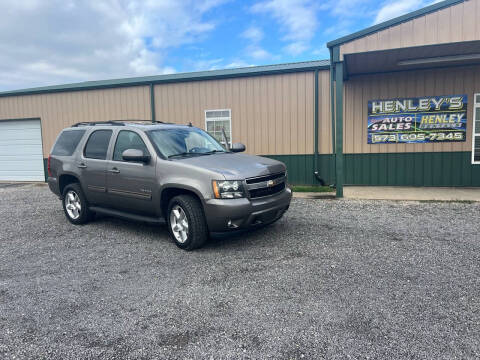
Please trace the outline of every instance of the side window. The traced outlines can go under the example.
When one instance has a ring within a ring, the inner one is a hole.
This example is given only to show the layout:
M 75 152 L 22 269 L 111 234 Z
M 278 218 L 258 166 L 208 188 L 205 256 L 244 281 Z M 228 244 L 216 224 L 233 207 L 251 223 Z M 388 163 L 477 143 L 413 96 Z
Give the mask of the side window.
M 111 136 L 112 136 L 112 130 L 95 130 L 90 136 L 85 147 L 84 152 L 84 156 L 87 158 L 106 160 L 107 152 Z
M 219 142 L 224 146 L 226 145 L 223 136 L 222 130 L 224 128 L 228 143 L 231 145 L 231 140 L 232 136 L 231 131 L 231 109 L 225 109 L 223 110 L 206 110 L 205 115 L 206 131 L 211 135 Z
M 66 130 L 61 133 L 52 150 L 52 155 L 63 156 L 71 156 L 75 150 L 81 139 L 85 133 L 85 130 Z
M 125 150 L 130 149 L 134 149 L 141 150 L 145 155 L 149 154 L 148 150 L 145 144 L 139 135 L 135 132 L 126 130 L 122 130 L 118 134 L 114 150 L 113 160 L 118 161 L 123 161 L 122 154 Z

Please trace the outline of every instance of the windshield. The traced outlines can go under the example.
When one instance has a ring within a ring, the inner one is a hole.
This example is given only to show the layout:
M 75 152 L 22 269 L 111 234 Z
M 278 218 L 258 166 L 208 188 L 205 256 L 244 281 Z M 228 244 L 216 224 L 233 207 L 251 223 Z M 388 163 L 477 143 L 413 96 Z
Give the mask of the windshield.
M 160 154 L 167 158 L 178 156 L 190 156 L 208 154 L 219 152 L 225 152 L 225 150 L 211 135 L 200 129 L 192 127 L 186 127 L 184 128 L 177 128 L 161 129 L 148 131 L 148 134 L 152 142 Z

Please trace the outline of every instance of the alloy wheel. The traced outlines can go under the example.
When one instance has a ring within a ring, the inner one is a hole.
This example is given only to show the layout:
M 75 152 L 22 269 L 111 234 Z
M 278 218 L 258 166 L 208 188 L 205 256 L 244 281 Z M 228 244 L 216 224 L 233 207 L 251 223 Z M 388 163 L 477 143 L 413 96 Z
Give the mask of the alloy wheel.
M 78 219 L 80 217 L 81 209 L 81 203 L 80 199 L 78 195 L 75 191 L 71 190 L 69 190 L 66 195 L 65 198 L 65 207 L 69 217 L 74 220 Z
M 172 232 L 177 241 L 184 244 L 188 237 L 188 220 L 184 210 L 178 205 L 174 205 L 171 210 L 170 215 L 170 224 Z

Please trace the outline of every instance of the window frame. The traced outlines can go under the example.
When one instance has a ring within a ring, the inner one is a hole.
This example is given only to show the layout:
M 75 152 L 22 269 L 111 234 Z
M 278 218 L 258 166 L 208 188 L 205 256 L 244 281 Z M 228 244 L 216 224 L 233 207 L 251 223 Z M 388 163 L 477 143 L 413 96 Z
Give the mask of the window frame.
M 83 147 L 82 155 L 84 159 L 103 161 L 108 161 L 109 159 L 109 154 L 110 144 L 111 144 L 114 133 L 112 129 L 96 129 L 89 133 L 88 138 L 87 138 Z M 94 133 L 100 131 L 110 131 L 111 133 L 106 152 L 105 159 L 96 158 L 92 157 L 88 157 L 86 154 L 86 149 L 88 145 L 89 141 Z
M 212 134 L 208 132 L 208 125 L 207 127 L 208 122 L 213 121 L 213 122 L 218 121 L 229 121 L 230 127 L 228 135 L 230 140 L 228 145 L 231 147 L 233 142 L 232 135 L 232 113 L 231 109 L 226 108 L 224 109 L 210 109 L 204 110 L 205 126 L 205 131 L 215 138 L 216 137 Z M 230 116 L 226 117 L 222 117 L 208 118 L 207 120 L 207 112 L 211 112 L 212 111 L 228 111 Z M 222 146 L 226 146 L 226 144 L 223 144 L 223 141 L 219 141 L 217 140 Z
M 471 164 L 474 165 L 479 165 L 480 161 L 475 161 L 475 138 L 476 136 L 480 136 L 480 132 L 475 132 L 476 126 L 476 122 L 479 121 L 480 123 L 480 119 L 476 119 L 476 109 L 480 107 L 480 102 L 477 103 L 477 96 L 479 96 L 480 98 L 480 93 L 474 93 L 473 100 L 473 115 L 472 120 L 473 118 L 472 127 L 472 143 Z
M 115 137 L 115 141 L 114 141 L 112 150 L 111 161 L 124 163 L 133 164 L 144 164 L 141 162 L 126 161 L 122 159 L 121 160 L 117 160 L 114 158 L 115 154 L 115 149 L 121 132 L 131 132 L 136 134 L 140 138 L 144 145 L 147 152 L 145 155 L 151 156 L 150 151 L 145 141 L 140 134 L 136 131 L 129 129 L 123 129 L 118 131 Z

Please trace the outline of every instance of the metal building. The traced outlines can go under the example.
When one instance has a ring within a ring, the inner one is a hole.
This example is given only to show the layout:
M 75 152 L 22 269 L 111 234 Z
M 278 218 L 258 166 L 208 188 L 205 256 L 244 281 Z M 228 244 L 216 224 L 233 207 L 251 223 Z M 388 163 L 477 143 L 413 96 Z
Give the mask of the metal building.
M 270 156 L 285 162 L 288 168 L 290 182 L 296 184 L 317 184 L 319 179 L 327 184 L 336 184 L 338 197 L 343 195 L 343 185 L 466 186 L 480 186 L 480 25 L 475 20 L 480 14 L 480 0 L 447 0 L 328 43 L 331 56 L 329 60 L 244 68 L 81 83 L 13 91 L 0 93 L 0 180 L 44 180 L 44 162 L 59 131 L 75 122 L 90 121 L 140 119 L 193 124 L 219 136 L 218 128 L 225 127 L 232 142 L 245 142 L 248 153 Z

